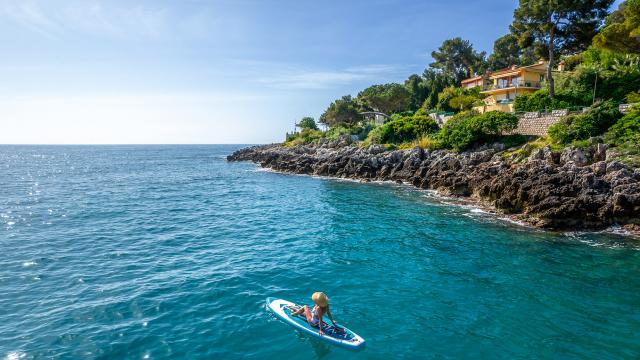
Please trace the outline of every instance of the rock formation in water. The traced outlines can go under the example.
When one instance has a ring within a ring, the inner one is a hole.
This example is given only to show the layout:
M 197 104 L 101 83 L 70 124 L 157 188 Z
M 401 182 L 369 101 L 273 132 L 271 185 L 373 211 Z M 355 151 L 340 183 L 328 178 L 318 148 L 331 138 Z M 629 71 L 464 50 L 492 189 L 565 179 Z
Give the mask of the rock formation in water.
M 470 197 L 494 208 L 499 212 L 538 227 L 553 229 L 600 229 L 619 224 L 636 233 L 640 227 L 640 169 L 633 169 L 606 156 L 611 154 L 603 144 L 594 145 L 589 150 L 567 149 L 561 152 L 554 152 L 546 148 L 537 150 L 522 161 L 515 161 L 500 145 L 471 152 L 458 153 L 442 150 L 432 151 L 416 148 L 405 150 L 386 151 L 384 147 L 375 145 L 365 149 L 343 143 L 325 141 L 313 146 L 299 146 L 290 148 L 279 145 L 266 145 L 242 149 L 228 156 L 228 161 L 253 161 L 264 167 L 283 172 L 357 179 L 368 181 L 378 180 L 410 183 L 422 189 L 433 189 L 445 195 Z

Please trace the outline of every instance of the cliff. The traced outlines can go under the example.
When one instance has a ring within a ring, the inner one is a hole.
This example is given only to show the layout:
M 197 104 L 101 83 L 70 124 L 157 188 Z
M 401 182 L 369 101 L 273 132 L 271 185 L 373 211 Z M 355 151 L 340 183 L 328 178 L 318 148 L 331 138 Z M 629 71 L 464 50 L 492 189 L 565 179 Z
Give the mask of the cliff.
M 442 150 L 432 151 L 415 148 L 408 150 L 385 151 L 382 146 L 374 146 L 364 149 L 349 145 L 324 142 L 320 145 L 288 148 L 280 145 L 267 145 L 242 149 L 228 156 L 228 161 L 253 161 L 264 167 L 284 172 L 356 179 L 367 181 L 377 180 L 409 183 L 423 189 L 433 189 L 445 195 L 469 197 L 492 207 L 498 212 L 535 226 L 550 229 L 601 229 L 619 224 L 636 233 L 640 228 L 640 169 L 633 169 L 607 157 L 607 148 L 600 143 L 586 150 L 566 149 L 561 152 L 554 152 L 546 148 L 536 150 L 523 160 L 517 161 L 498 144 L 493 147 L 472 152 L 458 153 Z

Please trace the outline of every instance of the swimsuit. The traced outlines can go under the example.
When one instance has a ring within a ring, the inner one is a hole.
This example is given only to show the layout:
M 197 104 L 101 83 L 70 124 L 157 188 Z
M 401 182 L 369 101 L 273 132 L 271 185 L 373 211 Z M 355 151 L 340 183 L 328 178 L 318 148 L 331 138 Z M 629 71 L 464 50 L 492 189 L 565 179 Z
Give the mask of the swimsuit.
M 316 327 L 318 326 L 319 322 L 319 320 L 316 308 L 315 306 L 312 311 L 312 317 L 310 325 Z

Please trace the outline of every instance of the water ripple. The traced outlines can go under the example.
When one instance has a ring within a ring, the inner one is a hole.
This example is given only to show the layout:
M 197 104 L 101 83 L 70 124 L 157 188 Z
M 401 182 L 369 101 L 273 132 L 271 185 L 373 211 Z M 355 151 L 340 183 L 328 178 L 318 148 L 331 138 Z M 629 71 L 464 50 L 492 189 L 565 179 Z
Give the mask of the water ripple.
M 513 225 L 475 207 L 452 202 L 431 193 L 392 184 L 366 184 L 260 171 L 250 163 L 227 163 L 223 158 L 237 146 L 120 146 L 88 147 L 0 146 L 0 247 L 4 253 L 0 260 L 0 359 L 52 359 L 273 358 L 418 358 L 451 359 L 478 358 L 599 359 L 640 357 L 640 242 L 614 233 L 548 233 Z M 331 296 L 334 316 L 363 335 L 369 343 L 367 350 L 354 355 L 292 331 L 265 311 L 264 298 L 272 295 L 308 303 L 311 292 L 322 289 Z

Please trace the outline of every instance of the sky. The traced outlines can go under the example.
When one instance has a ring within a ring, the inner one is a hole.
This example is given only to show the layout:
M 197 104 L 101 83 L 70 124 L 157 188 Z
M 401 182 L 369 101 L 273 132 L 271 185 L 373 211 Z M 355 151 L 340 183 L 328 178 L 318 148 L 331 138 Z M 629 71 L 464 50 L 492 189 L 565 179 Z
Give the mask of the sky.
M 355 95 L 369 85 L 403 81 L 413 73 L 421 74 L 432 60 L 430 55 L 445 39 L 460 36 L 471 41 L 476 49 L 490 52 L 494 40 L 508 32 L 517 0 L 353 0 L 177 0 L 173 1 L 153 0 L 0 0 L 0 144 L 250 144 L 282 141 L 286 131 L 291 131 L 295 122 L 305 116 L 318 117 L 332 100 L 348 94 Z

